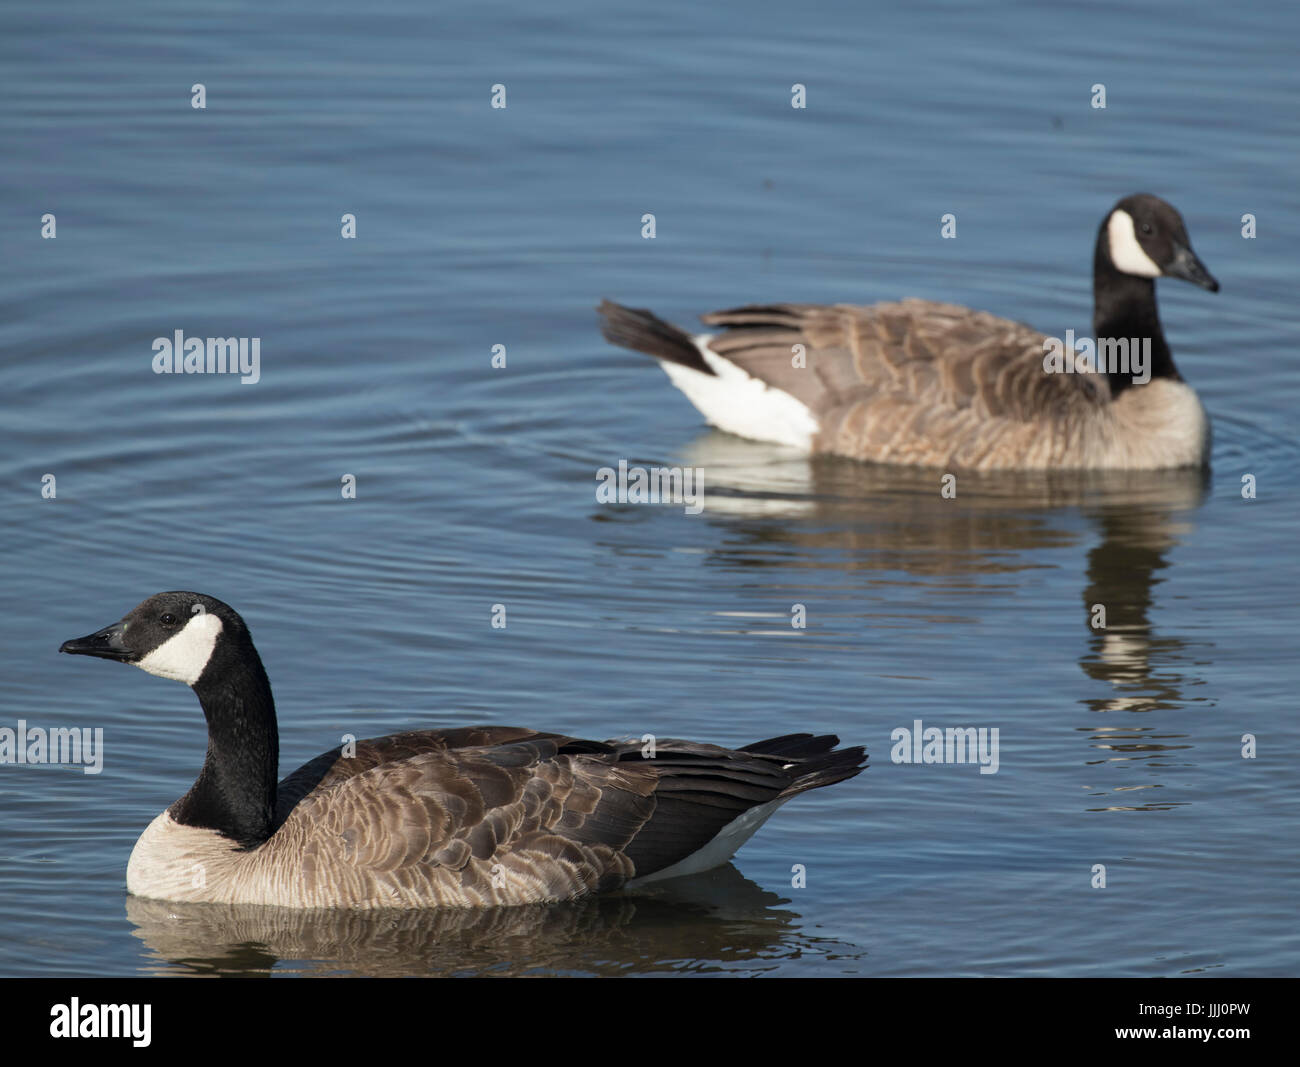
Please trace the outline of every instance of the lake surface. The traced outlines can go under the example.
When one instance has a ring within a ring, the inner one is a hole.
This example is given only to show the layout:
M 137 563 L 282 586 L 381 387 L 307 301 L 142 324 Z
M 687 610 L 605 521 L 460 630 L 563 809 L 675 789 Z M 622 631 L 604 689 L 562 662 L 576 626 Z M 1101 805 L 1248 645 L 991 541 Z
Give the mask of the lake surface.
M 1109 4 L 1040 11 L 1025 5 L 658 4 L 641 9 L 593 3 L 203 5 L 9 3 L 0 15 L 0 262 L 3 725 L 102 728 L 104 767 L 0 765 L 0 974 L 1216 975 L 1298 973 L 1295 646 L 1297 607 L 1296 254 L 1300 8 L 1191 3 L 1140 14 Z M 795 799 L 724 870 L 635 895 L 505 912 L 364 916 L 183 908 L 127 898 L 124 869 L 136 836 L 193 781 L 206 741 L 197 701 L 177 684 L 56 652 L 162 589 L 196 589 L 228 601 L 248 619 L 277 693 L 283 773 L 353 734 L 495 721 L 600 738 L 656 733 L 737 745 L 793 730 L 832 732 L 871 751 L 871 769 L 849 782 Z M 711 431 L 650 360 L 605 344 L 592 307 L 604 296 L 689 324 L 699 312 L 764 300 L 868 303 L 911 295 L 983 307 L 1055 334 L 1089 330 L 1092 240 L 1117 198 L 1142 189 L 1174 202 L 1222 292 L 1162 281 L 1158 293 L 1169 343 L 1214 420 L 1213 472 L 1113 478 L 961 478 L 955 500 L 941 497 L 938 474 L 806 458 Z M 595 502 L 596 471 L 620 463 L 703 468 L 705 509 Z M 183 335 L 259 338 L 259 377 L 154 374 L 152 343 Z M 998 729 L 999 769 L 893 761 L 893 730 L 924 726 Z M 957 239 L 938 236 L 946 212 L 957 216 Z

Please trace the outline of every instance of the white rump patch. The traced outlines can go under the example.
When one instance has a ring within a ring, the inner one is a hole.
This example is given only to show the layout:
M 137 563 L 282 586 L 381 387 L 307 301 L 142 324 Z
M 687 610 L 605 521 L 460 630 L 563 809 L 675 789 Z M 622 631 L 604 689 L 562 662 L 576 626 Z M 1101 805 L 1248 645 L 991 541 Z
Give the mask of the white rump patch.
M 222 628 L 221 620 L 214 614 L 203 612 L 193 616 L 182 630 L 138 661 L 137 666 L 154 675 L 181 681 L 192 687 L 199 678 L 210 658 Z
M 632 879 L 627 884 L 627 888 L 633 888 L 650 883 L 711 870 L 727 863 L 741 846 L 746 842 L 789 797 L 784 797 L 750 808 L 728 824 L 705 846 L 671 866 L 642 877 Z
M 820 429 L 817 420 L 807 406 L 793 396 L 750 375 L 738 366 L 713 352 L 706 344 L 712 335 L 701 335 L 693 339 L 704 359 L 717 376 L 711 376 L 681 365 L 665 361 L 659 362 L 674 384 L 680 389 L 713 426 L 742 437 L 787 445 L 810 453 L 813 439 Z
M 1122 210 L 1116 210 L 1111 214 L 1107 229 L 1110 255 L 1113 263 L 1121 272 L 1142 277 L 1154 278 L 1162 275 L 1162 270 L 1145 252 L 1138 241 L 1132 216 Z

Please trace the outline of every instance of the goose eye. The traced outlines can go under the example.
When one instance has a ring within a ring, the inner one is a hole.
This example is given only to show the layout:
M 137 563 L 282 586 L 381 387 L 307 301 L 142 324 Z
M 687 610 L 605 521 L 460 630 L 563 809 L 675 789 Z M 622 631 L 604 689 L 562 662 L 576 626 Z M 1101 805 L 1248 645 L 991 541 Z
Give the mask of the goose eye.
M 167 625 L 173 625 L 176 621 L 176 617 L 171 613 L 164 613 L 161 617 L 161 622 Z
M 1142 233 L 1147 234 L 1151 234 L 1153 229 L 1149 223 L 1143 223 L 1141 226 Z

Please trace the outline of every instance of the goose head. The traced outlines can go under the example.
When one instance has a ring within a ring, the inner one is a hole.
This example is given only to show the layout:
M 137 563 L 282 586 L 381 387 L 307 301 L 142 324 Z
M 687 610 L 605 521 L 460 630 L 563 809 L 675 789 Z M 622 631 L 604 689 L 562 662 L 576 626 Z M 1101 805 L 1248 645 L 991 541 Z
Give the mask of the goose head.
M 120 620 L 84 637 L 65 641 L 60 648 L 61 652 L 114 660 L 135 665 L 152 674 L 181 681 L 193 688 L 225 658 L 218 650 L 229 651 L 251 642 L 244 621 L 228 606 L 212 597 L 191 592 L 174 591 L 157 594 L 142 602 Z
M 1218 292 L 1219 284 L 1192 250 L 1186 227 L 1178 211 L 1168 203 L 1150 194 L 1137 194 L 1121 199 L 1106 217 L 1099 233 L 1097 247 L 1097 272 L 1106 267 L 1117 273 L 1143 278 L 1170 277 L 1182 279 L 1212 292 Z

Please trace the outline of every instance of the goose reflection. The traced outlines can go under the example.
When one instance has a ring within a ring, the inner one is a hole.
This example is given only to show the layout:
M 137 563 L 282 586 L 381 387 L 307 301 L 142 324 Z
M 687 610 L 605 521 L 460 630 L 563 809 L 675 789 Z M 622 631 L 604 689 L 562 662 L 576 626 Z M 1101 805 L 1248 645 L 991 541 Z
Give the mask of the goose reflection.
M 1079 535 L 1062 517 L 1070 509 L 1079 510 L 1098 525 L 1104 541 L 1093 553 L 1093 561 L 1103 561 L 1112 545 L 1146 546 L 1160 555 L 1179 542 L 1188 529 L 1187 515 L 1201 505 L 1209 489 L 1209 471 L 1191 468 L 1157 472 L 1136 471 L 1017 473 L 950 472 L 929 468 L 896 467 L 828 457 L 809 457 L 780 446 L 757 444 L 714 431 L 692 442 L 680 462 L 705 471 L 704 515 L 745 536 L 747 544 L 777 542 L 840 551 L 843 564 L 852 568 L 897 569 L 920 575 L 1017 570 L 1040 564 L 1022 558 L 1030 550 L 1074 547 Z M 764 561 L 746 553 L 755 565 L 782 561 Z M 1161 565 L 1157 563 L 1146 570 L 1148 577 Z
M 292 974 L 327 976 L 507 976 L 661 974 L 680 973 L 757 974 L 768 970 L 772 959 L 823 957 L 850 962 L 866 955 L 860 948 L 801 931 L 798 914 L 781 906 L 790 902 L 754 884 L 730 864 L 706 874 L 673 880 L 640 891 L 556 904 L 489 908 L 386 911 L 306 910 L 244 905 L 182 904 L 128 896 L 126 914 L 154 960 L 143 969 L 154 976 L 258 976 Z
M 1178 666 L 1188 658 L 1188 643 L 1181 638 L 1155 633 L 1150 618 L 1155 589 L 1168 565 L 1167 554 L 1188 531 L 1187 521 L 1163 506 L 1143 504 L 1124 507 L 1109 504 L 1094 508 L 1091 516 L 1103 537 L 1088 555 L 1088 583 L 1083 593 L 1084 609 L 1090 634 L 1089 650 L 1080 661 L 1085 674 L 1108 687 L 1109 693 L 1084 702 L 1092 711 L 1146 713 L 1178 708 L 1190 702 L 1184 690 L 1199 683 L 1197 676 L 1188 677 Z M 1130 780 L 1111 789 L 1124 800 L 1092 808 L 1096 811 L 1167 810 L 1178 803 L 1136 799 L 1161 785 L 1155 774 L 1173 752 L 1190 748 L 1189 735 L 1129 718 L 1079 728 L 1100 752 L 1090 764 L 1146 762 L 1152 774 L 1148 781 Z M 1105 791 L 1093 787 L 1091 795 L 1105 795 Z M 1155 722 L 1168 723 L 1168 717 L 1159 716 Z

